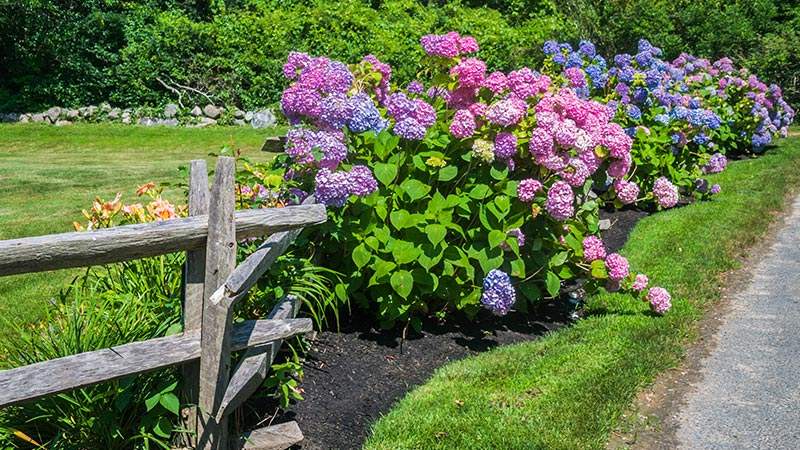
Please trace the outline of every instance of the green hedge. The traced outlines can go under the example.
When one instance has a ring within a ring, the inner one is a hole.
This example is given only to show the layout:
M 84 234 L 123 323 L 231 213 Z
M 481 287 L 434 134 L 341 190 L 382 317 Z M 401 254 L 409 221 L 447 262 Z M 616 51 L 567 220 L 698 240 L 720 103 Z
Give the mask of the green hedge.
M 800 71 L 795 49 L 800 23 L 799 3 L 775 0 L 695 1 L 640 0 L 604 2 L 589 0 L 495 0 L 485 1 L 387 0 L 302 1 L 294 0 L 65 0 L 0 1 L 0 111 L 34 110 L 57 104 L 70 106 L 108 101 L 121 106 L 159 105 L 176 99 L 156 78 L 198 88 L 215 96 L 222 103 L 232 103 L 249 108 L 276 102 L 284 85 L 280 70 L 288 51 L 296 49 L 351 62 L 370 52 L 380 55 L 396 69 L 395 79 L 404 82 L 413 79 L 421 34 L 454 30 L 475 36 L 482 44 L 481 56 L 493 68 L 506 69 L 539 62 L 544 39 L 573 40 L 584 37 L 594 40 L 605 55 L 629 50 L 641 36 L 649 39 L 673 56 L 683 51 L 711 57 L 728 53 L 742 60 L 766 80 L 782 82 L 791 100 L 798 100 L 797 86 L 792 84 Z

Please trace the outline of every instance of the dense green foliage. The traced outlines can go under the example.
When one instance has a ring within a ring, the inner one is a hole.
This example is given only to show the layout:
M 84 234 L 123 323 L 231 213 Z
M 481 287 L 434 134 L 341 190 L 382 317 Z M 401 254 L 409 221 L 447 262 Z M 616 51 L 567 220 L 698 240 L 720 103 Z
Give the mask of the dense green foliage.
M 94 0 L 79 2 L 63 0 L 1 0 L 0 11 L 0 110 L 33 110 L 54 104 L 75 105 L 109 100 L 118 105 L 159 105 L 175 97 L 157 79 L 172 85 L 178 84 L 206 91 L 220 103 L 235 103 L 249 108 L 274 103 L 282 89 L 280 69 L 289 51 L 295 49 L 351 62 L 368 53 L 378 54 L 395 68 L 397 81 L 408 81 L 414 77 L 415 55 L 422 56 L 417 41 L 422 34 L 453 30 L 472 33 L 482 43 L 480 56 L 492 67 L 503 70 L 541 61 L 541 44 L 547 39 L 576 40 L 583 37 L 597 42 L 602 53 L 612 54 L 628 50 L 641 36 L 664 48 L 670 58 L 683 51 L 707 57 L 730 55 L 767 80 L 783 85 L 789 99 L 797 100 L 798 59 L 792 47 L 798 42 L 800 7 L 796 1 L 782 2 L 771 0 L 721 2 L 717 0 L 687 1 L 640 0 L 603 2 L 538 0 L 529 2 L 518 0 L 439 2 L 408 0 L 369 1 L 359 0 L 332 1 L 224 0 Z

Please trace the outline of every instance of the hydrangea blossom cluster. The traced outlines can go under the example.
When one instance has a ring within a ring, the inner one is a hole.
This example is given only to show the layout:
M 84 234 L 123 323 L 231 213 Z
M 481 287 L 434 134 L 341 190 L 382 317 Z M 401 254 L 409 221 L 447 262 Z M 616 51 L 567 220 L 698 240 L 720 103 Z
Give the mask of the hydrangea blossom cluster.
M 658 204 L 663 208 L 672 208 L 678 203 L 679 197 L 678 188 L 665 177 L 660 177 L 654 182 L 653 193 Z
M 361 165 L 357 165 L 352 167 L 350 171 L 334 171 L 324 168 L 318 171 L 315 178 L 315 197 L 317 201 L 326 205 L 339 207 L 343 206 L 351 195 L 362 196 L 366 196 L 377 190 L 377 182 L 373 176 L 371 171 L 368 167 Z
M 586 236 L 582 243 L 585 261 L 590 262 L 597 260 L 604 260 L 606 257 L 606 249 L 602 240 L 596 236 Z
M 666 313 L 671 307 L 671 297 L 668 291 L 660 287 L 651 287 L 646 296 L 646 300 L 648 301 L 653 312 L 660 314 Z
M 703 172 L 709 174 L 723 172 L 727 165 L 727 158 L 720 153 L 715 153 L 710 159 L 708 163 L 703 167 Z
M 511 309 L 516 301 L 516 294 L 511 282 L 510 276 L 501 270 L 493 269 L 488 273 L 483 282 L 483 292 L 481 298 L 481 304 L 495 315 L 502 316 L 506 315 Z

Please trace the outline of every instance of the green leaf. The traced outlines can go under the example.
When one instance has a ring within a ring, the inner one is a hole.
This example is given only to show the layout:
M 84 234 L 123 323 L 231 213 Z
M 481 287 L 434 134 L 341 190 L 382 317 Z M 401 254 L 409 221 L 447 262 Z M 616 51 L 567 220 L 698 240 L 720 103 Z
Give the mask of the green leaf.
M 359 270 L 369 263 L 372 256 L 372 254 L 367 248 L 363 242 L 352 251 L 352 260 L 356 265 Z
M 404 192 L 408 195 L 411 201 L 415 201 L 423 197 L 430 191 L 431 187 L 428 185 L 416 179 L 410 178 L 412 179 L 407 179 L 400 184 L 400 186 Z
M 396 293 L 406 300 L 412 291 L 414 281 L 411 273 L 405 270 L 401 270 L 393 273 L 390 279 L 390 284 Z
M 411 215 L 405 210 L 394 210 L 390 215 L 390 222 L 394 225 L 396 229 L 400 230 L 415 225 L 411 219 Z
M 380 163 L 376 163 L 374 166 L 374 172 L 376 179 L 386 186 L 390 185 L 395 178 L 398 170 L 396 165 L 392 164 Z
M 519 289 L 526 298 L 530 301 L 538 301 L 541 297 L 541 292 L 539 288 L 535 284 L 531 282 L 526 282 L 528 283 L 523 283 L 519 285 Z
M 171 393 L 166 393 L 161 396 L 159 403 L 167 410 L 171 412 L 177 416 L 179 414 L 180 406 L 180 402 L 178 398 L 175 394 Z
M 392 249 L 392 255 L 395 262 L 399 265 L 408 263 L 414 261 L 422 253 L 421 249 L 417 247 L 411 242 L 400 240 L 395 240 Z
M 555 297 L 559 294 L 560 288 L 560 279 L 555 273 L 548 271 L 546 278 L 546 286 L 547 290 L 551 297 Z
M 506 238 L 506 234 L 501 231 L 497 230 L 491 230 L 488 235 L 488 240 L 490 247 L 494 248 L 499 246 L 503 242 L 504 242 Z
M 592 277 L 599 279 L 605 279 L 608 277 L 606 268 L 604 260 L 594 260 L 591 264 L 591 273 Z
M 436 245 L 444 239 L 446 235 L 446 226 L 439 224 L 430 224 L 425 227 L 425 232 L 429 241 L 434 245 Z
M 510 210 L 510 198 L 504 195 L 500 195 L 494 199 L 494 204 L 498 207 L 499 211 L 506 215 Z
M 559 267 L 563 265 L 565 263 L 568 256 L 568 252 L 564 251 L 557 254 L 553 256 L 550 260 L 550 267 L 553 268 Z
M 158 393 L 146 399 L 145 400 L 146 411 L 151 411 L 159 402 L 162 394 Z
M 474 186 L 468 195 L 474 199 L 481 199 L 486 198 L 490 194 L 491 190 L 489 186 L 484 184 L 479 184 Z
M 517 259 L 513 260 L 510 262 L 511 268 L 511 276 L 519 278 L 525 278 L 525 265 L 524 261 L 520 258 Z
M 173 430 L 173 426 L 171 422 L 165 417 L 160 417 L 153 430 L 155 434 L 163 438 L 169 438 L 171 435 Z
M 458 174 L 458 170 L 457 166 L 449 165 L 439 170 L 438 177 L 439 181 L 447 182 L 454 179 Z

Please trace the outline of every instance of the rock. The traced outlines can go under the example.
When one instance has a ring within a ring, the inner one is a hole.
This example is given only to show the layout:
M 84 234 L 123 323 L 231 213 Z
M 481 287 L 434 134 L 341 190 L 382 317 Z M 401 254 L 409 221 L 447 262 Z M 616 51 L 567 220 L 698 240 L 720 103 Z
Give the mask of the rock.
M 58 120 L 55 122 L 55 126 L 65 126 L 72 125 L 72 122 L 68 120 Z
M 603 219 L 599 220 L 598 225 L 600 230 L 603 231 L 607 230 L 611 228 L 611 221 L 608 219 Z
M 41 123 L 50 120 L 45 117 L 44 113 L 37 113 L 32 115 L 31 120 L 36 123 Z
M 28 114 L 23 114 L 19 117 L 18 122 L 19 123 L 29 123 L 31 120 L 31 116 Z
M 252 120 L 253 116 L 254 113 L 251 111 L 247 111 L 244 116 L 244 120 L 247 122 L 249 122 Z
M 220 108 L 217 107 L 211 104 L 207 104 L 203 109 L 203 114 L 204 112 L 205 116 L 212 119 L 216 119 L 220 116 L 221 112 Z
M 197 117 L 201 116 L 203 113 L 203 111 L 198 107 L 200 106 L 195 106 L 191 111 L 190 113 L 194 116 Z
M 158 121 L 152 118 L 148 117 L 141 117 L 137 122 L 138 125 L 149 126 L 153 126 L 158 124 Z
M 238 126 L 242 126 L 247 124 L 246 123 L 244 120 L 240 119 L 234 119 L 233 123 Z
M 80 116 L 85 117 L 87 116 L 87 113 L 88 107 L 80 107 L 78 109 Z
M 168 118 L 170 119 L 166 119 L 159 121 L 160 124 L 166 126 L 178 126 L 179 122 L 177 118 Z
M 66 115 L 67 119 L 72 120 L 77 119 L 80 115 L 80 111 L 76 109 L 71 109 L 66 112 Z
M 98 108 L 96 107 L 98 106 L 89 106 L 86 108 L 86 112 L 84 115 L 84 117 L 91 117 L 96 113 Z
M 165 118 L 170 119 L 175 117 L 178 111 L 178 105 L 171 103 L 165 106 L 163 114 Z
M 251 127 L 258 129 L 271 127 L 275 125 L 276 119 L 274 114 L 270 109 L 266 109 L 254 113 L 251 122 Z
M 126 115 L 123 115 L 121 120 L 123 124 L 127 124 L 125 125 L 131 124 L 131 118 L 130 114 Z
M 245 116 L 245 112 L 237 108 L 235 108 L 233 112 L 233 114 L 234 118 L 239 119 L 243 119 Z
M 107 102 L 102 102 L 99 107 L 99 108 L 101 112 L 105 112 L 107 113 L 111 111 L 112 109 L 111 105 Z
M 50 120 L 51 123 L 55 123 L 58 119 L 62 112 L 62 109 L 59 107 L 53 107 L 49 109 L 43 114 Z
M 199 122 L 194 125 L 193 126 L 193 127 L 198 128 L 203 128 L 209 126 L 214 125 L 218 122 L 216 120 L 206 117 L 202 117 Z
M 120 108 L 113 108 L 108 114 L 108 119 L 115 120 L 119 119 L 122 112 Z

